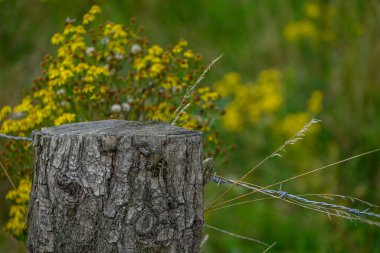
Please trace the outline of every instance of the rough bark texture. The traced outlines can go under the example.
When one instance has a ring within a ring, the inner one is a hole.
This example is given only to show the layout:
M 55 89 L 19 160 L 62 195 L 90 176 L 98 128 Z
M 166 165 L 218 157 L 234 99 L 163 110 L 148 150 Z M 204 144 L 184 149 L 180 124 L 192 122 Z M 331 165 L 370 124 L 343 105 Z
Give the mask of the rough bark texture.
M 71 124 L 43 129 L 33 133 L 33 143 L 35 155 L 33 180 L 28 219 L 29 225 L 28 252 L 102 252 L 147 252 L 151 253 L 172 252 L 199 252 L 201 233 L 203 226 L 203 182 L 201 165 L 202 157 L 201 133 L 167 125 L 162 123 L 143 123 L 118 120 L 102 121 Z

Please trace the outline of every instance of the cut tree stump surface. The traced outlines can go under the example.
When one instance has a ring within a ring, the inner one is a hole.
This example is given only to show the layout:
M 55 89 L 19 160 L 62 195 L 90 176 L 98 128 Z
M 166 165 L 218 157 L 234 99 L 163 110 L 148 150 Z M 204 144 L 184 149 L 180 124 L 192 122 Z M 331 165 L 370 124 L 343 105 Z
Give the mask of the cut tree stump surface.
M 33 182 L 29 207 L 28 221 L 29 225 L 28 244 L 28 252 L 147 252 L 151 253 L 172 252 L 199 252 L 203 222 L 202 140 L 201 133 L 157 122 L 145 123 L 120 120 L 101 121 L 78 123 L 46 128 L 33 132 L 34 159 Z

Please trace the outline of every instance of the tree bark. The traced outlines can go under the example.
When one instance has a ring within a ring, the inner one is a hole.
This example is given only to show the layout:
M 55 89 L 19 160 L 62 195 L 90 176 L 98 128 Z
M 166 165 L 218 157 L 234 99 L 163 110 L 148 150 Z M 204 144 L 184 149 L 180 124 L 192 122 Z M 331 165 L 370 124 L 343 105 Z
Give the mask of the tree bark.
M 202 160 L 202 141 L 200 132 L 187 130 L 162 123 L 144 123 L 119 120 L 95 121 L 94 122 L 78 123 L 46 128 L 33 132 L 34 159 L 33 182 L 29 206 L 28 221 L 29 226 L 28 241 L 28 252 L 102 252 L 147 252 L 151 253 L 176 252 L 199 252 L 203 225 L 203 180 L 201 164 Z

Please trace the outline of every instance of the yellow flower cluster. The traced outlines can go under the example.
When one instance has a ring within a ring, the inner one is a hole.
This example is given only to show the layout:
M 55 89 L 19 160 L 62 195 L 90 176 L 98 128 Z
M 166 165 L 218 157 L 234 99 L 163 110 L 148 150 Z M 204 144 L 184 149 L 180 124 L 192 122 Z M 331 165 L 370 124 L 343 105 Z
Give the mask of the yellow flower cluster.
M 64 113 L 64 114 L 57 118 L 54 122 L 55 125 L 58 126 L 63 124 L 66 123 L 74 122 L 75 120 L 76 115 L 71 113 Z
M 10 218 L 4 228 L 6 232 L 11 234 L 17 238 L 26 238 L 27 228 L 26 221 L 27 205 L 29 200 L 29 196 L 31 187 L 31 182 L 29 178 L 25 178 L 20 180 L 19 184 L 17 189 L 9 191 L 6 196 L 6 199 L 11 200 L 15 203 L 11 206 L 9 214 Z
M 44 70 L 42 76 L 34 80 L 34 86 L 20 104 L 14 107 L 6 106 L 0 108 L 0 132 L 20 136 L 30 136 L 32 130 L 45 126 L 59 125 L 76 121 L 95 120 L 114 118 L 145 121 L 150 120 L 167 121 L 179 105 L 189 86 L 193 84 L 202 71 L 200 64 L 202 57 L 188 48 L 188 42 L 181 38 L 178 43 L 165 49 L 158 45 L 149 43 L 148 39 L 141 35 L 142 30 L 136 28 L 133 20 L 130 26 L 108 22 L 96 26 L 97 14 L 101 13 L 101 8 L 95 5 L 83 17 L 82 23 L 78 24 L 71 20 L 67 21 L 62 32 L 54 33 L 50 42 L 58 48 L 53 56 L 46 55 L 42 63 Z M 213 145 L 220 143 L 210 128 L 211 120 L 221 111 L 216 103 L 220 96 L 207 87 L 192 90 L 187 102 L 192 105 L 179 116 L 178 123 L 184 127 L 204 131 L 215 137 L 209 142 Z M 27 143 L 10 141 L 5 148 L 0 150 L 0 156 L 4 157 L 6 165 L 12 174 L 20 176 L 30 174 L 31 150 Z M 11 208 L 11 219 L 7 228 L 9 232 L 18 236 L 24 228 L 20 221 L 24 219 L 26 207 L 22 204 L 16 202 L 15 192 L 11 192 L 8 197 L 17 203 Z M 25 180 L 20 182 L 20 187 L 28 187 Z M 214 156 L 216 152 L 209 152 L 208 156 Z
M 307 112 L 300 112 L 288 114 L 284 119 L 280 120 L 280 122 L 276 123 L 276 129 L 278 133 L 285 136 L 289 138 L 299 131 L 303 126 L 309 122 L 311 118 L 322 111 L 323 93 L 318 90 L 314 90 L 311 95 L 307 102 Z M 319 130 L 319 126 L 315 125 L 310 131 L 311 134 L 315 133 Z
M 101 13 L 101 8 L 99 6 L 95 5 L 93 6 L 92 6 L 88 13 L 86 13 L 83 17 L 83 24 L 89 24 L 89 23 L 94 21 L 95 19 L 95 14 L 100 13 Z
M 223 96 L 232 96 L 232 101 L 226 109 L 228 109 L 223 119 L 224 124 L 226 129 L 232 131 L 240 131 L 244 126 L 259 122 L 265 116 L 275 112 L 279 109 L 283 102 L 283 97 L 281 93 L 281 74 L 278 70 L 272 69 L 261 71 L 256 82 L 252 83 L 242 83 L 240 75 L 237 73 L 229 73 L 225 75 L 221 81 L 215 83 L 216 91 L 220 93 Z
M 292 21 L 287 24 L 283 30 L 283 34 L 286 40 L 290 42 L 295 42 L 301 40 L 309 40 L 314 43 L 317 43 L 334 40 L 334 34 L 332 31 L 331 23 L 335 13 L 333 5 L 329 4 L 323 4 L 310 1 L 305 4 L 304 9 L 304 18 L 300 20 L 296 21 Z M 321 15 L 322 12 L 325 15 Z

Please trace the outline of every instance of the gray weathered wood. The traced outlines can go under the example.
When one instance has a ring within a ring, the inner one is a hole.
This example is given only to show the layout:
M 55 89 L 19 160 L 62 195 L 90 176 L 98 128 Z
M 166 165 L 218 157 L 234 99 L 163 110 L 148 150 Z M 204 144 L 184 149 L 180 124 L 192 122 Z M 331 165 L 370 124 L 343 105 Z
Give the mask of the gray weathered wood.
M 168 252 L 200 252 L 199 248 L 203 223 L 203 178 L 201 166 L 202 160 L 202 144 L 200 132 L 187 130 L 162 123 L 143 123 L 118 120 L 101 121 L 70 124 L 57 127 L 44 128 L 33 133 L 34 159 L 33 183 L 29 208 L 28 224 L 29 222 L 28 248 L 29 252 L 143 252 L 155 253 Z

